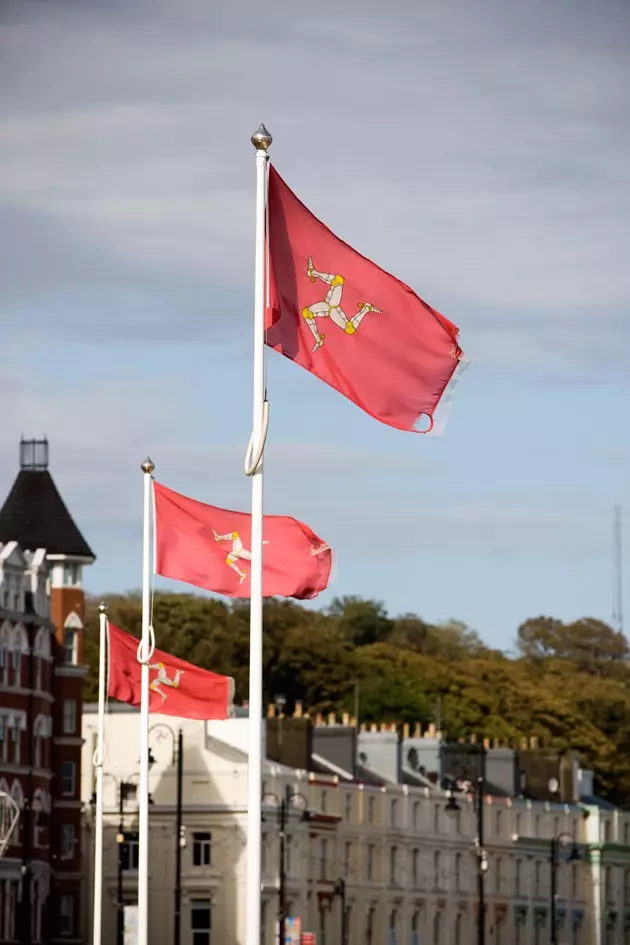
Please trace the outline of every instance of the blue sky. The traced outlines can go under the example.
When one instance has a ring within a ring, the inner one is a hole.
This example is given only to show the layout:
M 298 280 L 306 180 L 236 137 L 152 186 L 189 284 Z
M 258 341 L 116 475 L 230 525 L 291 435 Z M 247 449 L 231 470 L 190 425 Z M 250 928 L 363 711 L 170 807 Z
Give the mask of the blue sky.
M 272 158 L 289 185 L 341 237 L 403 279 L 460 326 L 463 346 L 473 362 L 457 389 L 444 438 L 402 434 L 378 424 L 297 367 L 270 352 L 269 381 L 272 415 L 266 482 L 267 511 L 302 517 L 339 552 L 338 580 L 317 605 L 340 593 L 377 597 L 394 613 L 414 611 L 431 620 L 462 619 L 494 645 L 510 648 L 519 622 L 532 614 L 612 616 L 612 507 L 622 501 L 630 523 L 629 463 L 630 237 L 630 8 L 622 2 L 465 0 L 322 3 L 311 9 L 281 0 L 217 10 L 199 0 L 5 0 L 0 7 L 0 207 L 3 425 L 0 431 L 0 488 L 7 491 L 16 472 L 19 434 L 50 436 L 52 473 L 99 559 L 86 579 L 94 593 L 138 587 L 142 460 L 150 452 L 161 482 L 211 503 L 248 509 L 249 484 L 240 471 L 250 430 L 254 153 L 248 138 L 262 119 L 274 135 Z

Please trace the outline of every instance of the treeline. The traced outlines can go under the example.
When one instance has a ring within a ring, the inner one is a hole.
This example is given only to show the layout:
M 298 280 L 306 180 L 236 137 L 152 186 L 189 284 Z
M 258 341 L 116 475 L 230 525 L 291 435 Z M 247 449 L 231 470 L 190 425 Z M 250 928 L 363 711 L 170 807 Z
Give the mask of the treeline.
M 271 600 L 264 605 L 264 694 L 269 703 L 280 693 L 287 699 L 287 712 L 298 699 L 312 712 L 353 712 L 358 693 L 360 721 L 435 722 L 438 702 L 444 731 L 452 738 L 476 736 L 509 740 L 537 735 L 541 743 L 578 751 L 585 766 L 594 768 L 598 792 L 618 804 L 630 803 L 630 649 L 624 637 L 599 620 L 584 619 L 568 624 L 546 617 L 530 619 L 517 629 L 515 657 L 485 646 L 476 632 L 458 621 L 433 626 L 412 613 L 391 618 L 379 602 L 351 597 L 335 600 L 326 611 L 308 610 L 291 601 Z M 227 603 L 194 595 L 156 594 L 153 619 L 158 647 L 200 666 L 235 677 L 237 702 L 247 701 L 249 610 L 247 602 Z M 108 612 L 111 622 L 139 636 L 141 623 L 141 602 L 138 594 L 108 596 Z M 85 698 L 96 699 L 98 652 L 98 601 L 89 601 L 85 657 L 90 667 Z

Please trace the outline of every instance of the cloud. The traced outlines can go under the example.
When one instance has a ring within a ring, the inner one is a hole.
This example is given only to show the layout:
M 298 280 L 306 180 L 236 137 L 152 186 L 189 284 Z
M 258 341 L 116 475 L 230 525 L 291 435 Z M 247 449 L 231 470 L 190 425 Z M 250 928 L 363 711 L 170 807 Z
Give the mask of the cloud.
M 415 286 L 424 297 L 462 323 L 464 339 L 476 359 L 524 362 L 568 360 L 620 365 L 630 297 L 625 248 L 630 240 L 628 176 L 630 69 L 621 35 L 627 35 L 628 11 L 621 3 L 606 3 L 607 18 L 585 3 L 509 5 L 484 1 L 472 13 L 465 3 L 390 4 L 386 17 L 377 4 L 319 4 L 317 17 L 282 0 L 263 7 L 211 9 L 198 0 L 146 2 L 27 3 L 5 0 L 0 45 L 0 99 L 5 117 L 0 132 L 0 240 L 9 247 L 9 273 L 0 300 L 15 317 L 10 331 L 54 332 L 51 307 L 63 312 L 64 325 L 99 334 L 106 316 L 110 335 L 175 338 L 207 338 L 208 325 L 227 310 L 237 327 L 251 288 L 253 168 L 248 136 L 262 116 L 276 135 L 274 155 L 291 185 L 344 238 Z

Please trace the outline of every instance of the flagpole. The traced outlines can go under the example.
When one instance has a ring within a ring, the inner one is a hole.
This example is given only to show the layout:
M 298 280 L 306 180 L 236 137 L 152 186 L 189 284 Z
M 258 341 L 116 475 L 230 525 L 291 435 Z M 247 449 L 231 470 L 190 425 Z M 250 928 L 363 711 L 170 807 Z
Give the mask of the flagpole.
M 254 309 L 253 412 L 253 430 L 246 462 L 246 473 L 252 477 L 252 505 L 250 603 L 250 651 L 248 751 L 247 883 L 245 945 L 260 945 L 261 890 L 262 749 L 263 591 L 263 466 L 262 462 L 268 417 L 265 387 L 264 337 L 265 323 L 265 237 L 268 151 L 273 139 L 262 123 L 251 139 L 256 151 L 255 289 Z
M 103 848 L 103 778 L 105 723 L 105 698 L 107 619 L 105 603 L 99 605 L 99 660 L 97 745 L 94 757 L 94 766 L 96 770 L 96 779 L 95 790 L 96 796 L 94 828 L 95 832 L 94 853 L 93 933 L 92 945 L 101 945 L 102 931 Z
M 144 475 L 143 565 L 142 563 L 142 631 L 141 640 L 138 650 L 138 659 L 141 665 L 140 747 L 139 772 L 139 811 L 138 818 L 139 836 L 138 859 L 138 920 L 137 945 L 148 945 L 148 929 L 149 923 L 148 904 L 149 854 L 149 664 L 153 648 L 150 625 L 151 551 L 152 475 L 155 467 L 149 457 L 140 465 Z

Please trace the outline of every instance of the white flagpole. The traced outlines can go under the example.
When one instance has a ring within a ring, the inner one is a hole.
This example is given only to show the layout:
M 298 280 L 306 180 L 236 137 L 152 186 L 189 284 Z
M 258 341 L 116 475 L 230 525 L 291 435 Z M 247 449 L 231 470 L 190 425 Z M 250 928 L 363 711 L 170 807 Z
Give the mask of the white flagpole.
M 140 750 L 139 803 L 138 825 L 139 829 L 138 872 L 138 920 L 137 945 L 148 945 L 148 928 L 149 924 L 148 903 L 149 859 L 149 664 L 153 648 L 150 625 L 151 553 L 152 474 L 155 467 L 148 457 L 141 466 L 144 476 L 143 564 L 142 569 L 142 634 L 138 652 L 138 659 L 141 664 Z
M 263 605 L 263 456 L 268 415 L 265 387 L 264 333 L 265 325 L 265 239 L 268 151 L 273 139 L 262 123 L 250 140 L 256 149 L 256 206 L 253 391 L 253 430 L 247 457 L 245 472 L 252 477 L 252 502 L 250 620 L 250 651 L 248 755 L 247 880 L 246 917 L 246 932 L 245 945 L 260 945 L 261 891 L 262 735 Z
M 105 604 L 101 603 L 99 607 L 99 660 L 97 745 L 94 757 L 94 766 L 96 770 L 96 790 L 94 858 L 93 935 L 92 941 L 93 945 L 101 945 L 102 929 L 103 850 L 103 777 L 105 726 L 105 694 L 107 631 L 108 624 Z

